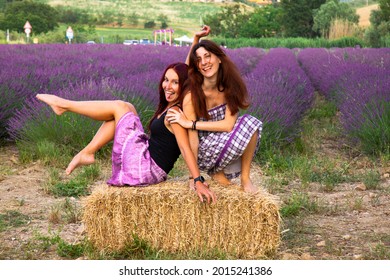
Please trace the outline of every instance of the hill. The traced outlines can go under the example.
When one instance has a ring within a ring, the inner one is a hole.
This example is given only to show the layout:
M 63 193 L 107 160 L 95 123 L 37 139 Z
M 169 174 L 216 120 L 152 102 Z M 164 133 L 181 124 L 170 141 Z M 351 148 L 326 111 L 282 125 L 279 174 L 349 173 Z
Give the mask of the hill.
M 186 32 L 190 35 L 203 24 L 203 17 L 208 14 L 214 14 L 226 6 L 238 4 L 237 2 L 223 0 L 207 1 L 194 0 L 192 1 L 174 1 L 134 0 L 107 0 L 103 1 L 81 0 L 38 0 L 48 4 L 54 7 L 70 7 L 84 10 L 98 18 L 110 18 L 114 19 L 114 23 L 109 25 L 112 27 L 137 28 L 143 28 L 144 23 L 153 20 L 156 24 L 156 29 L 160 28 L 159 16 L 165 16 L 168 20 L 168 27 Z M 135 14 L 138 20 L 137 26 L 131 23 L 131 18 Z M 120 17 L 122 20 L 120 26 L 117 22 Z M 251 10 L 250 6 L 240 3 L 240 5 L 246 6 Z

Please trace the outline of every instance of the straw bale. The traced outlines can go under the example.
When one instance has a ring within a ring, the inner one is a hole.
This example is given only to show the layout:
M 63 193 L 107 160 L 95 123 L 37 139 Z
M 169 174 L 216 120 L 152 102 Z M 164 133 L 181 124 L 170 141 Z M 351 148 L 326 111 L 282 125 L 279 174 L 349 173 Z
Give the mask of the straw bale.
M 170 180 L 163 183 L 143 188 L 125 187 L 121 188 L 102 185 L 95 189 L 92 194 L 84 199 L 83 220 L 88 238 L 99 250 L 108 252 L 122 250 L 126 244 L 132 243 L 134 234 L 155 248 L 169 252 L 179 252 L 206 251 L 215 249 L 240 259 L 252 259 L 265 257 L 276 250 L 280 241 L 280 218 L 277 204 L 271 196 L 263 191 L 256 194 L 248 194 L 235 187 L 222 187 L 215 183 L 209 183 L 217 197 L 217 202 L 213 204 L 201 203 L 195 193 L 189 189 L 186 183 Z

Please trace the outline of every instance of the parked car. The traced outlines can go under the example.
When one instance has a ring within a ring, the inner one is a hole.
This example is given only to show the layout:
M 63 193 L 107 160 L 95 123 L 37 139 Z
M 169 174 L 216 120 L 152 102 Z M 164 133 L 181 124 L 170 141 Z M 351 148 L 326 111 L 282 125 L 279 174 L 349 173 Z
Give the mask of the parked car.
M 135 45 L 139 44 L 139 41 L 137 40 L 124 40 L 123 44 L 126 45 Z
M 141 39 L 140 42 L 141 45 L 146 45 L 151 44 L 151 41 L 148 39 Z
M 95 41 L 88 41 L 87 44 L 96 44 Z

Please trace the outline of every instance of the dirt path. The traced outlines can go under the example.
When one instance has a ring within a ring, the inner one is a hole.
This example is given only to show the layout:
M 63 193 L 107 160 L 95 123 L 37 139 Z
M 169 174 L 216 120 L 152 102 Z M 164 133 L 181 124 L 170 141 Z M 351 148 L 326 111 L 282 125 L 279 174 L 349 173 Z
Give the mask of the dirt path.
M 379 7 L 378 3 L 373 5 L 370 5 L 365 7 L 359 8 L 356 10 L 356 14 L 359 15 L 359 26 L 366 27 L 370 25 L 370 21 L 369 18 L 372 10 L 377 10 Z

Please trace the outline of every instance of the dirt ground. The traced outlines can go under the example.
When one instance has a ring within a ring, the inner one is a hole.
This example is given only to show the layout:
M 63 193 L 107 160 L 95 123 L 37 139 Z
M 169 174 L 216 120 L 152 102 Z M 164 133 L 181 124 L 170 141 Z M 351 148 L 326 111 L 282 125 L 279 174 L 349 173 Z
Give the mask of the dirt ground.
M 292 218 L 284 219 L 282 230 L 282 243 L 274 259 L 383 259 L 390 258 L 390 167 L 382 167 L 380 187 L 368 191 L 361 182 L 339 184 L 333 191 L 326 191 L 318 183 L 311 183 L 307 188 L 310 198 L 316 201 L 321 210 Z M 64 240 L 72 244 L 77 243 L 84 238 L 84 229 L 81 221 L 53 223 L 50 216 L 58 205 L 64 202 L 64 198 L 56 198 L 44 191 L 44 184 L 48 177 L 48 170 L 39 162 L 28 164 L 20 164 L 18 158 L 18 151 L 14 145 L 0 147 L 0 215 L 14 211 L 25 215 L 25 224 L 8 228 L 0 232 L 0 259 L 61 259 L 56 252 L 54 246 L 48 246 L 42 249 L 42 237 L 57 234 Z M 273 194 L 279 196 L 282 202 L 294 190 L 303 188 L 300 183 L 295 181 L 283 186 L 283 191 L 272 190 Z M 253 181 L 258 184 L 264 184 L 264 178 L 256 166 L 253 171 Z M 358 159 L 354 161 L 357 169 L 365 170 L 368 166 Z M 72 202 L 80 208 L 80 200 L 70 198 Z M 40 247 L 35 244 L 39 239 L 41 243 Z M 95 184 L 103 184 L 103 180 Z M 327 151 L 329 157 L 331 152 Z
M 366 27 L 370 25 L 369 17 L 372 10 L 377 10 L 379 7 L 378 3 L 373 5 L 365 6 L 366 7 L 359 8 L 356 10 L 356 14 L 360 16 L 359 21 L 359 26 Z

